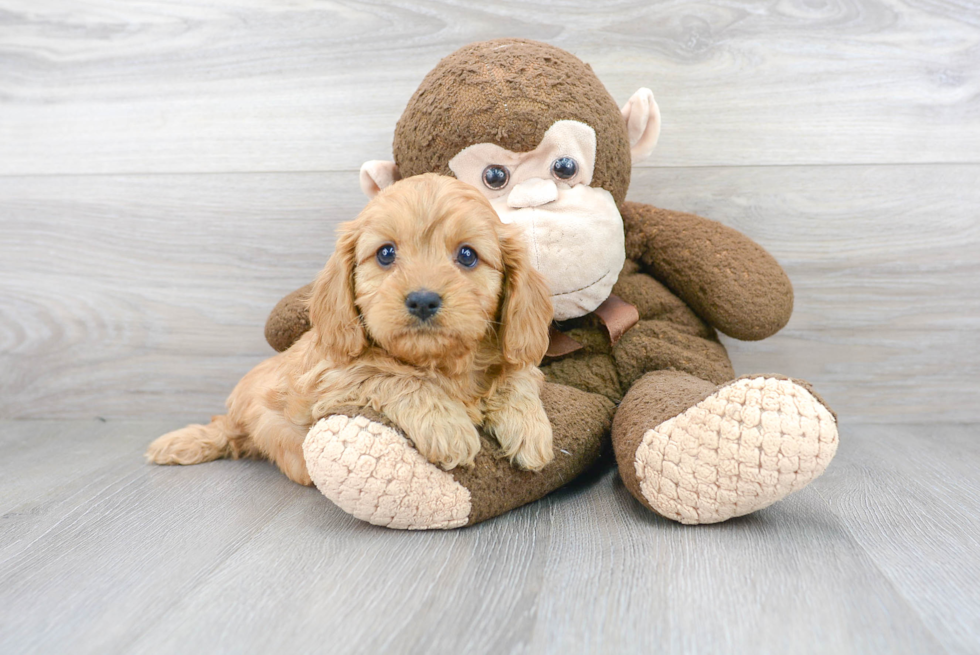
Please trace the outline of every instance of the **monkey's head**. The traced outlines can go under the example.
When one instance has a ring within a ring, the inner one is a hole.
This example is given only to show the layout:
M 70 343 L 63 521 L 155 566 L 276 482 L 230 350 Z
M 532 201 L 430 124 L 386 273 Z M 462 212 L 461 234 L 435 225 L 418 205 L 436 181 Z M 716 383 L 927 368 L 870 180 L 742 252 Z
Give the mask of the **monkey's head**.
M 504 222 L 524 226 L 533 264 L 549 280 L 556 319 L 562 320 L 590 313 L 608 297 L 625 262 L 623 223 L 618 207 L 625 198 L 631 176 L 631 163 L 646 157 L 654 148 L 660 129 L 659 111 L 649 89 L 639 89 L 621 110 L 587 64 L 567 52 L 547 44 L 521 39 L 501 39 L 468 45 L 443 59 L 426 77 L 409 102 L 395 129 L 393 148 L 395 162 L 369 161 L 361 169 L 361 187 L 370 197 L 398 179 L 431 172 L 453 176 L 482 190 Z

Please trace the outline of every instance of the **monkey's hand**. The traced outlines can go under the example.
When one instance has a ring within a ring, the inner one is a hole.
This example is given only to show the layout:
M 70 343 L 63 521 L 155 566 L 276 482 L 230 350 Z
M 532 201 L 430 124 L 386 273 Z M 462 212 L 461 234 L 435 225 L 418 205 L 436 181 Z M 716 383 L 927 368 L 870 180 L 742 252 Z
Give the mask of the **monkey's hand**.
M 268 317 L 265 328 L 265 336 L 267 341 L 276 351 L 281 352 L 285 351 L 303 335 L 311 327 L 307 305 L 312 287 L 311 283 L 292 292 L 279 301 Z
M 688 304 L 700 317 L 725 334 L 741 340 L 759 340 L 775 334 L 788 322 L 793 309 L 793 290 L 787 275 L 773 257 L 760 246 L 734 229 L 696 215 L 662 209 L 639 203 L 625 202 L 621 208 L 625 227 L 627 257 L 635 260 Z

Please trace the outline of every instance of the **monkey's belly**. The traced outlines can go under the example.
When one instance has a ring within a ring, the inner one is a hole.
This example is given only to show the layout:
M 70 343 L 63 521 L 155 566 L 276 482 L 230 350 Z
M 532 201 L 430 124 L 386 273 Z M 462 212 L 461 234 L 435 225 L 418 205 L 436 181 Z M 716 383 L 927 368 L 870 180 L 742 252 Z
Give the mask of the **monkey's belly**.
M 654 278 L 639 271 L 635 262 L 628 261 L 613 292 L 638 308 L 641 320 L 612 347 L 605 329 L 592 314 L 566 324 L 567 334 L 583 345 L 581 349 L 559 358 L 546 358 L 541 367 L 549 381 L 600 394 L 617 403 L 635 381 L 648 372 L 658 370 L 678 370 L 717 384 L 734 379 L 734 372 L 725 348 L 718 340 L 716 331 L 698 317 L 691 309 Z
M 548 381 L 571 386 L 584 391 L 600 394 L 617 403 L 635 381 L 647 372 L 659 370 L 673 370 L 685 372 L 718 385 L 734 378 L 734 372 L 724 346 L 716 340 L 710 340 L 684 333 L 669 323 L 662 321 L 641 321 L 612 348 L 605 351 L 587 347 L 562 357 L 546 359 L 541 368 Z M 582 329 L 568 333 L 577 340 L 593 342 L 601 338 L 608 342 L 608 338 L 599 328 L 594 331 L 594 339 L 583 339 Z

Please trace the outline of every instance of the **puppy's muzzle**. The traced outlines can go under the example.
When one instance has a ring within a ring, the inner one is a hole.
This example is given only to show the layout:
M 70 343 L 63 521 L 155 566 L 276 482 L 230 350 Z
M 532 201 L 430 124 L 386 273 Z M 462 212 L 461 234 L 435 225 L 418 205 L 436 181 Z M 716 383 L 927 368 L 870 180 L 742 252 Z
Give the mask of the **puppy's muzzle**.
M 424 322 L 428 320 L 440 310 L 442 303 L 441 297 L 435 292 L 425 289 L 421 289 L 411 292 L 406 296 L 405 303 L 409 313 Z

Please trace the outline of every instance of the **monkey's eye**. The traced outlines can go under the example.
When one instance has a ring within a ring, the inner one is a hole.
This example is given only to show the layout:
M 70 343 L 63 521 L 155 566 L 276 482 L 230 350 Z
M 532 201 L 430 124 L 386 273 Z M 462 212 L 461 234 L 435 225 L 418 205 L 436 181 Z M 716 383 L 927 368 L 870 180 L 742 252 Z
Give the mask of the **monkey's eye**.
M 509 180 L 510 173 L 506 167 L 499 165 L 488 165 L 483 172 L 483 179 L 484 183 L 488 188 L 496 190 L 505 187 Z
M 385 244 L 377 251 L 376 256 L 378 262 L 382 267 L 386 268 L 395 262 L 396 256 L 396 249 L 394 244 Z
M 462 267 L 473 269 L 478 262 L 478 255 L 470 246 L 462 245 L 457 252 L 456 260 Z
M 574 159 L 567 157 L 562 157 L 555 160 L 552 165 L 552 171 L 557 178 L 561 179 L 569 179 L 575 176 L 578 169 L 576 161 Z

